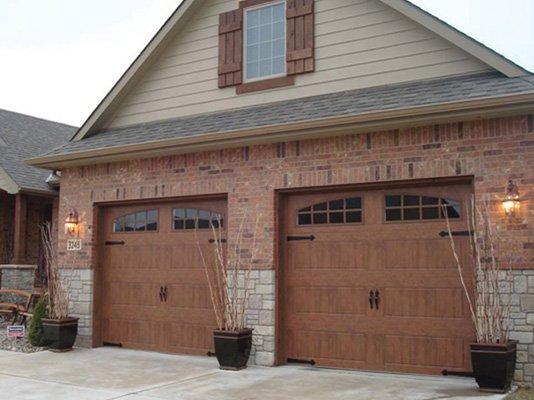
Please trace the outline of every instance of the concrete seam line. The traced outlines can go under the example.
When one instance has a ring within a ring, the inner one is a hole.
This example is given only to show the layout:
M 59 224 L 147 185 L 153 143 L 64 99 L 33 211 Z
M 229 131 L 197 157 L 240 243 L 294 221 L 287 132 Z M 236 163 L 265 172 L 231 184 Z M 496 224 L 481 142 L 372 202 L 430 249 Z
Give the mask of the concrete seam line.
M 187 378 L 182 380 L 178 380 L 171 383 L 167 383 L 159 385 L 157 385 L 153 387 L 130 393 L 127 395 L 138 394 L 145 394 L 146 396 L 146 392 L 147 392 L 163 388 L 188 382 L 197 380 L 197 379 L 218 375 L 220 371 L 214 371 L 216 372 L 212 372 L 206 373 L 192 377 Z M 122 396 L 118 398 L 125 397 L 123 396 Z M 116 400 L 114 399 L 109 399 L 112 400 Z M 154 396 L 149 396 L 152 397 Z

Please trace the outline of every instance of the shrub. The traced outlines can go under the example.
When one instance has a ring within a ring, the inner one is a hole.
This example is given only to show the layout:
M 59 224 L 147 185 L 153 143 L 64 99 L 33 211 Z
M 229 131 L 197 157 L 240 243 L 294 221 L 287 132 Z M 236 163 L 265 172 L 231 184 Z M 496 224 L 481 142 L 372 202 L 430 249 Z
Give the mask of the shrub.
M 43 342 L 43 329 L 42 320 L 46 315 L 46 307 L 43 301 L 41 299 L 36 305 L 33 312 L 33 316 L 31 319 L 28 336 L 29 342 L 34 346 L 38 347 L 42 346 Z

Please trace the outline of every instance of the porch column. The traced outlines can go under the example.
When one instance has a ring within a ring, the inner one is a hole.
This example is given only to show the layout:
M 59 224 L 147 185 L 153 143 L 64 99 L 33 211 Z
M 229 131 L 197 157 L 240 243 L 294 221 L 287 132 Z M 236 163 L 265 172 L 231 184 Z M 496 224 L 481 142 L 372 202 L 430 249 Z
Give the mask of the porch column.
M 26 220 L 27 212 L 26 199 L 25 195 L 18 193 L 15 198 L 14 232 L 13 255 L 14 253 L 13 263 L 17 265 L 24 265 L 26 261 L 25 259 L 26 249 Z

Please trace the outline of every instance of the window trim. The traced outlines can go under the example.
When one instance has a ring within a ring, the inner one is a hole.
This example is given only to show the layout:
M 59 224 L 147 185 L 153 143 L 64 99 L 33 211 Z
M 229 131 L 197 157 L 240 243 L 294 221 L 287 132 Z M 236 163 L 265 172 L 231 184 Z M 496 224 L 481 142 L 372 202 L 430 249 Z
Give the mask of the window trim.
M 111 228 L 112 234 L 116 235 L 125 234 L 137 234 L 158 233 L 160 230 L 160 221 L 161 211 L 159 207 L 154 207 L 156 208 L 151 208 L 143 209 L 133 212 L 127 212 L 126 214 L 122 214 L 118 216 L 113 218 L 111 222 Z M 120 232 L 115 232 L 115 221 L 121 218 L 131 215 L 135 215 L 140 212 L 145 212 L 147 213 L 151 211 L 157 211 L 157 220 L 156 218 L 157 230 L 150 230 L 136 231 L 138 230 L 128 231 L 124 230 Z
M 251 84 L 259 82 L 273 80 L 273 82 L 277 81 L 280 78 L 284 78 L 288 76 L 287 73 L 287 5 L 286 0 L 270 0 L 262 2 L 259 4 L 248 6 L 242 2 L 243 7 L 243 76 L 243 85 L 247 84 Z M 247 77 L 247 40 L 248 36 L 247 27 L 248 12 L 271 6 L 279 5 L 280 4 L 285 5 L 284 10 L 285 17 L 284 20 L 284 72 L 282 73 L 265 76 L 249 79 Z M 287 82 L 286 81 L 285 87 L 293 83 Z M 263 90 L 261 89 L 254 89 L 249 91 Z M 246 93 L 246 91 L 242 91 L 242 93 Z

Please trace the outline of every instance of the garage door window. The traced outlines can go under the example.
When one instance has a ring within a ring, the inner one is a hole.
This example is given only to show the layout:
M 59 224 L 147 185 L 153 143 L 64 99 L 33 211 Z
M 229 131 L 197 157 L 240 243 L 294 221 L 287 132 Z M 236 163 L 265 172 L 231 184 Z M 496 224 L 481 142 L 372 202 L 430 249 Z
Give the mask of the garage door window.
M 113 222 L 113 233 L 134 232 L 153 232 L 158 230 L 158 210 L 146 210 L 125 215 L 115 219 Z
M 328 201 L 320 203 L 298 210 L 297 222 L 299 226 L 316 225 L 324 225 L 333 224 L 337 225 L 342 224 L 347 224 L 362 223 L 362 199 L 359 197 L 351 197 L 351 198 Z
M 385 198 L 385 221 L 390 222 L 415 221 L 422 220 L 441 220 L 446 219 L 446 214 L 451 219 L 460 219 L 461 215 L 460 202 L 449 199 L 435 197 L 411 195 L 387 195 Z
M 204 210 L 188 208 L 175 208 L 173 211 L 173 229 L 179 231 L 185 230 L 208 229 L 223 227 L 223 218 L 221 214 Z

